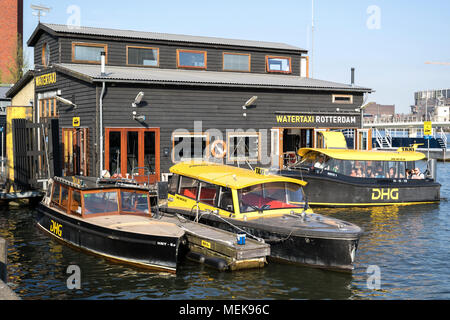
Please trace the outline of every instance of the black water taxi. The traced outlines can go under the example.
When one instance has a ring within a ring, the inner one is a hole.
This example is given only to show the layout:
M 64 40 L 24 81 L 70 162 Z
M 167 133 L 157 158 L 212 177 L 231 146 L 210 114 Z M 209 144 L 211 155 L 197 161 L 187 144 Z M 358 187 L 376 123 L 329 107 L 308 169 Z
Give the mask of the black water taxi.
M 152 217 L 150 193 L 148 188 L 117 180 L 86 177 L 56 177 L 50 180 L 48 192 L 37 208 L 37 225 L 48 233 L 60 240 L 75 247 L 83 249 L 111 260 L 134 265 L 145 268 L 174 273 L 176 272 L 179 247 L 185 232 L 174 224 L 160 221 Z
M 436 203 L 440 201 L 440 185 L 435 179 L 435 174 L 430 174 L 430 172 L 420 173 L 415 161 L 423 160 L 426 156 L 422 153 L 416 152 L 414 147 L 410 147 L 391 152 L 371 150 L 363 151 L 359 150 L 320 148 L 303 148 L 298 150 L 299 161 L 276 173 L 287 177 L 299 179 L 308 183 L 304 190 L 312 207 L 353 207 L 358 206 L 363 207 L 389 205 L 405 205 L 431 203 Z
M 180 213 L 192 220 L 235 233 L 243 233 L 250 237 L 270 244 L 270 259 L 332 269 L 352 270 L 358 243 L 363 230 L 357 226 L 347 222 L 313 213 L 305 202 L 302 188 L 306 183 L 296 179 L 267 174 L 263 169 L 260 173 L 241 168 L 206 162 L 180 162 L 169 169 L 173 174 L 170 180 L 167 212 Z

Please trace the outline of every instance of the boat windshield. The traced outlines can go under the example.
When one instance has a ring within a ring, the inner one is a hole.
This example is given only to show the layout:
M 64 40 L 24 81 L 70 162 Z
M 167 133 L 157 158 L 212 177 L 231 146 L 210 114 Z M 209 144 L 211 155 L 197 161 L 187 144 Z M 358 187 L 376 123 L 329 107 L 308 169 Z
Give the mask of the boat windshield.
M 129 190 L 122 190 L 118 191 L 106 191 L 91 193 L 83 193 L 84 203 L 84 214 L 89 215 L 93 214 L 106 213 L 111 214 L 116 213 L 148 214 L 150 211 L 148 198 L 148 194 L 149 193 Z M 120 196 L 120 202 L 119 199 L 119 194 Z
M 240 209 L 240 213 L 247 212 L 289 208 L 301 208 L 304 206 L 303 199 L 303 191 L 301 186 L 293 183 L 283 182 L 274 182 L 270 183 L 255 185 L 238 190 L 238 194 Z
M 121 211 L 127 212 L 138 213 L 149 213 L 148 194 L 144 193 L 138 193 L 135 191 L 121 191 Z
M 415 168 L 415 161 L 383 161 L 361 160 L 342 160 L 329 157 L 318 152 L 310 152 L 302 158 L 300 165 L 304 167 L 312 167 L 329 171 L 348 176 L 364 178 L 388 178 L 392 179 L 403 178 L 408 178 L 408 172 Z

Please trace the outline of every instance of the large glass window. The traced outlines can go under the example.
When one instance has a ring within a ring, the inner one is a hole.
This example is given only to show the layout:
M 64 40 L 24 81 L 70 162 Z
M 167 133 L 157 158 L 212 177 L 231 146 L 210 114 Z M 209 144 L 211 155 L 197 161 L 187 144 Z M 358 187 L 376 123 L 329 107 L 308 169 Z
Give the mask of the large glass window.
M 151 66 L 159 66 L 159 48 L 140 47 L 136 47 L 128 46 L 127 49 L 127 57 L 128 61 L 126 62 L 130 65 Z
M 109 168 L 111 175 L 118 174 L 122 173 L 121 172 L 120 168 L 121 158 L 121 132 L 119 131 L 110 131 L 109 134 Z
M 133 169 L 139 167 L 138 162 L 139 154 L 138 156 L 139 147 L 138 132 L 136 131 L 128 131 L 127 134 L 127 171 L 128 173 L 132 173 Z
M 303 193 L 301 187 L 291 183 L 279 182 L 270 183 L 251 186 L 238 190 L 238 194 L 241 213 L 246 212 L 270 210 L 270 209 L 297 208 L 303 206 L 297 202 L 302 202 L 303 198 Z
M 199 201 L 207 204 L 212 206 L 216 206 L 215 205 L 217 199 L 218 187 L 215 185 L 209 183 L 203 182 L 201 182 L 201 185 L 199 197 Z
M 53 192 L 52 196 L 51 201 L 56 204 L 59 204 L 60 194 L 60 185 L 56 183 L 54 185 Z
M 260 153 L 259 151 L 260 146 L 259 133 L 250 134 L 230 133 L 227 138 L 228 156 L 229 161 L 258 161 Z
M 107 52 L 107 44 L 82 43 L 72 43 L 72 61 L 77 62 L 100 63 L 101 59 L 101 52 Z
M 241 71 L 250 72 L 250 54 L 245 54 L 227 53 L 223 53 L 223 70 L 234 71 Z
M 207 55 L 206 51 L 183 50 L 178 49 L 177 52 L 177 67 L 182 68 L 191 68 L 206 69 L 207 67 Z
M 187 133 L 185 134 L 173 134 L 172 138 L 173 142 L 173 150 L 172 154 L 173 158 L 173 162 L 177 162 L 185 160 L 198 159 L 204 159 L 208 157 L 208 150 L 209 140 L 207 134 L 191 134 Z
M 179 175 L 175 174 L 173 174 L 173 175 L 169 177 L 168 188 L 168 192 L 173 195 L 177 193 L 178 189 L 178 185 Z
M 90 193 L 84 194 L 84 206 L 85 210 L 84 214 L 112 213 L 118 213 L 118 206 L 117 191 L 112 191 L 108 192 Z
M 289 57 L 282 57 L 266 56 L 266 64 L 267 72 L 291 73 L 291 58 Z
M 82 214 L 82 210 L 81 208 L 82 204 L 81 203 L 81 193 L 78 191 L 77 190 L 73 190 L 72 193 L 71 207 L 70 209 L 71 213 L 80 215 Z
M 220 189 L 220 195 L 217 207 L 223 210 L 225 210 L 229 212 L 234 212 L 234 208 L 232 194 L 232 189 L 225 187 L 222 186 Z
M 156 171 L 156 136 L 155 132 L 151 131 L 147 131 L 145 132 L 144 133 L 144 166 L 148 168 L 149 168 L 150 172 L 155 173 Z
M 149 207 L 148 200 L 148 193 L 141 193 L 134 191 L 121 191 L 121 211 L 129 213 L 150 213 Z

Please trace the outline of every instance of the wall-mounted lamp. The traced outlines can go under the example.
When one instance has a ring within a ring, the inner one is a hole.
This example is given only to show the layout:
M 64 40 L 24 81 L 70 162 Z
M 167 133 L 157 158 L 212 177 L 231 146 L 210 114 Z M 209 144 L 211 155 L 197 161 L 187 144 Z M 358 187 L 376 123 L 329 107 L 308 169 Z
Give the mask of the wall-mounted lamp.
M 133 119 L 139 121 L 139 122 L 143 122 L 147 119 L 146 118 L 144 115 L 140 115 L 135 111 L 132 112 L 133 116 Z
M 255 103 L 258 98 L 258 96 L 254 96 L 248 100 L 242 107 L 243 110 L 247 110 L 250 106 L 255 106 L 256 108 Z M 243 115 L 245 117 L 248 115 L 244 112 Z
M 57 95 L 55 96 L 56 100 L 57 100 L 62 103 L 67 105 L 74 106 L 72 107 L 77 108 L 77 105 L 71 101 L 67 99 L 61 97 Z
M 132 102 L 132 107 L 137 107 L 141 102 L 145 94 L 143 93 L 145 92 L 139 92 L 136 97 L 133 103 Z

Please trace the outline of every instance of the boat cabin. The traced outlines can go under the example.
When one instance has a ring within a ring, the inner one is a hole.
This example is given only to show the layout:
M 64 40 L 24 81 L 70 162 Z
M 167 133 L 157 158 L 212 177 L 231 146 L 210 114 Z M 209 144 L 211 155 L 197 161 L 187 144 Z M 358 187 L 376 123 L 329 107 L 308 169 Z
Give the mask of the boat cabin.
M 169 182 L 169 208 L 188 211 L 192 214 L 198 211 L 212 212 L 225 217 L 230 217 L 243 220 L 262 217 L 261 215 L 268 216 L 292 213 L 301 213 L 305 206 L 303 187 L 306 183 L 300 180 L 279 176 L 257 173 L 246 169 L 206 162 L 182 162 L 173 166 L 169 169 L 173 174 Z
M 342 149 L 326 149 L 304 148 L 298 151 L 298 155 L 302 158 L 299 162 L 291 167 L 306 168 L 331 172 L 342 175 L 363 178 L 378 178 L 401 179 L 409 177 L 409 171 L 413 171 L 417 167 L 415 162 L 426 158 L 423 153 L 412 151 L 398 151 L 394 152 L 374 151 L 366 151 Z
M 118 184 L 113 180 L 108 181 L 85 177 L 55 177 L 49 191 L 49 206 L 58 208 L 68 214 L 83 218 L 87 218 L 105 215 L 117 215 L 126 214 L 151 216 L 151 202 L 149 190 L 146 188 L 132 185 Z

